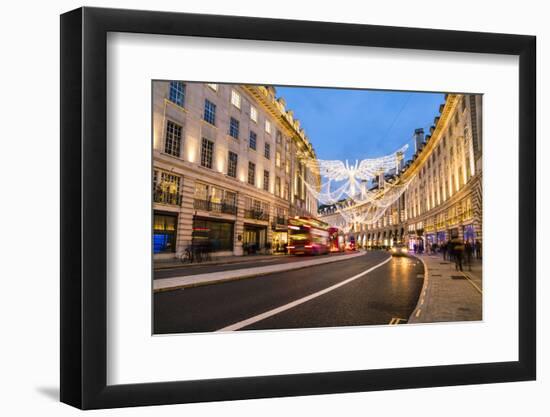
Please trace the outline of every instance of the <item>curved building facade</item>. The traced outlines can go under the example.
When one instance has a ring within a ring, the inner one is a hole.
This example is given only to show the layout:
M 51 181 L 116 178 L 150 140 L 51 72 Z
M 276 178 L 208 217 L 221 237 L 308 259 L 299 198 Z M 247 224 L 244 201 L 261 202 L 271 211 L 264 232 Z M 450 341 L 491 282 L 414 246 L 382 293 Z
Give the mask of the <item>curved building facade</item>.
M 354 224 L 351 233 L 359 245 L 366 247 L 388 247 L 398 243 L 407 244 L 411 249 L 415 246 L 427 247 L 455 238 L 465 240 L 482 242 L 482 95 L 448 94 L 427 135 L 421 128 L 414 131 L 415 152 L 412 158 L 396 170 L 397 172 L 380 179 L 375 187 L 387 187 L 393 183 L 411 181 L 405 192 L 388 208 L 380 219 L 373 224 Z M 338 213 L 325 209 L 321 214 L 323 219 L 333 224 L 338 224 Z

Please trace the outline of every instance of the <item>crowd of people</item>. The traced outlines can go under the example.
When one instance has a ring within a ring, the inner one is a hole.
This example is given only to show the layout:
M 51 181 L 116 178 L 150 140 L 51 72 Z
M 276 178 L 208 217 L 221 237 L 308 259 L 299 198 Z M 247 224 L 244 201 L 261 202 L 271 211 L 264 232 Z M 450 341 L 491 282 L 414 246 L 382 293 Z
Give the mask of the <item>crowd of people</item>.
M 444 260 L 454 262 L 457 271 L 463 271 L 463 267 L 466 266 L 471 270 L 472 259 L 476 259 L 480 260 L 482 256 L 482 248 L 481 243 L 478 239 L 473 242 L 469 240 L 463 241 L 457 237 L 440 244 L 434 243 L 427 246 L 427 253 L 441 253 Z M 419 242 L 414 244 L 413 247 L 414 252 L 420 254 L 425 252 L 424 242 L 421 239 Z

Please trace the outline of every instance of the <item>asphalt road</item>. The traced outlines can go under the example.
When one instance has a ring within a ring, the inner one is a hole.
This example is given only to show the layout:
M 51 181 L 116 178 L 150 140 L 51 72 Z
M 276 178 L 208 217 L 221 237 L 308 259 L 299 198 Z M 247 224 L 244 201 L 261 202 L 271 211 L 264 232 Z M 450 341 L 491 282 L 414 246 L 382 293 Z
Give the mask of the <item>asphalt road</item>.
M 158 293 L 154 294 L 154 334 L 210 332 L 240 323 L 237 330 L 285 329 L 384 324 L 389 324 L 394 318 L 407 319 L 415 307 L 423 284 L 423 267 L 420 261 L 409 257 L 395 258 L 367 274 L 353 280 L 348 280 L 388 259 L 388 252 L 370 252 L 363 256 L 331 264 L 217 284 Z M 340 283 L 345 284 L 297 305 L 290 304 Z M 275 309 L 277 313 L 265 318 L 257 316 Z

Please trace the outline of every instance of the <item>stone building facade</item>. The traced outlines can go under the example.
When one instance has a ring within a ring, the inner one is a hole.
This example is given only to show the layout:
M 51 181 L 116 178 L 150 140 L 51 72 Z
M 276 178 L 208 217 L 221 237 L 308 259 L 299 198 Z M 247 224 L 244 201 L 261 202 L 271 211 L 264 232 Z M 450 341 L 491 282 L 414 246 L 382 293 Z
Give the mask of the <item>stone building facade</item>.
M 287 240 L 287 220 L 289 216 L 310 216 L 317 213 L 317 202 L 305 186 L 302 179 L 313 176 L 298 159 L 297 154 L 315 158 L 315 152 L 299 122 L 287 108 L 283 98 L 277 98 L 274 87 L 246 85 L 214 84 L 174 81 L 153 81 L 153 242 L 155 258 L 173 257 L 198 241 L 206 241 L 219 254 L 240 255 L 270 247 L 275 251 L 282 249 Z
M 426 247 L 434 243 L 441 243 L 453 238 L 482 242 L 482 95 L 448 94 L 428 134 L 424 133 L 423 129 L 415 129 L 414 136 L 415 153 L 412 158 L 391 175 L 387 175 L 378 181 L 375 187 L 385 187 L 393 184 L 411 182 L 405 192 L 387 209 L 382 217 L 373 224 L 353 224 L 352 232 L 358 244 L 367 247 L 387 247 L 399 243 L 406 244 L 412 249 L 415 244 Z M 323 220 L 333 224 L 338 224 L 340 220 L 337 212 L 325 209 L 320 215 Z

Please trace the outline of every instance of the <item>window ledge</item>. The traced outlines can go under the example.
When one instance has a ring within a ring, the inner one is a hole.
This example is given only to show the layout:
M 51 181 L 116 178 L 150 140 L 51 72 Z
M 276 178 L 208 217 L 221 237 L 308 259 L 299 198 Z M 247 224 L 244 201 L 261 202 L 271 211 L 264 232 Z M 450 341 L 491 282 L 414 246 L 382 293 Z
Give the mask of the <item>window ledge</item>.
M 174 107 L 179 110 L 185 112 L 183 113 L 188 113 L 188 109 L 183 106 L 181 106 L 176 103 L 172 101 L 167 98 L 164 99 L 164 100 L 166 104 L 168 104 L 173 107 Z

